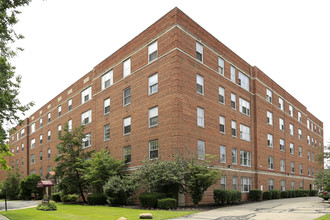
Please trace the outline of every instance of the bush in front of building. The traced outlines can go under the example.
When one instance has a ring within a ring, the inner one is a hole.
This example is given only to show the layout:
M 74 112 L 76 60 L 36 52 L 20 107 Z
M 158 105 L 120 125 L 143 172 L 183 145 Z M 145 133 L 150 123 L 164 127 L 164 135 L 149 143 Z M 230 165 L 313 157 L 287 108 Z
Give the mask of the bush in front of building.
M 296 196 L 296 190 L 287 190 L 288 194 L 288 198 L 295 198 Z
M 318 192 L 318 190 L 312 190 L 309 192 L 309 196 L 317 196 Z
M 263 193 L 263 200 L 268 200 L 272 199 L 272 195 L 271 191 L 266 191 L 264 192 Z
M 139 196 L 140 205 L 143 207 L 150 207 L 157 208 L 158 202 L 159 199 L 163 199 L 166 198 L 166 194 L 164 193 L 160 193 L 154 192 L 156 193 L 144 193 Z
M 229 204 L 235 204 L 242 200 L 242 194 L 240 191 L 224 189 L 214 189 L 213 194 L 213 196 L 215 203 L 223 205 L 226 203 Z
M 105 193 L 97 193 L 87 196 L 87 200 L 89 205 L 102 205 L 107 204 L 107 197 L 103 194 Z
M 31 195 L 33 194 L 36 200 L 39 194 L 39 198 L 41 197 L 40 188 L 37 188 L 37 185 L 41 178 L 39 175 L 35 174 L 32 174 L 25 177 L 25 178 L 21 180 L 20 185 L 19 197 L 22 199 L 27 200 L 31 199 Z
M 57 203 L 57 202 L 61 202 L 61 193 L 53 193 L 51 196 L 52 200 Z
M 325 200 L 329 200 L 330 196 L 330 194 L 326 191 L 322 192 L 320 192 L 319 195 L 319 197 L 323 198 Z
M 230 190 L 231 197 L 229 198 L 231 198 L 229 202 L 230 203 L 236 204 L 242 200 L 242 193 L 240 191 L 234 190 Z
M 57 206 L 56 206 L 55 202 L 50 201 L 49 203 L 44 204 L 42 203 L 38 205 L 36 209 L 39 210 L 46 211 L 50 211 L 57 210 Z
M 158 208 L 161 209 L 172 209 L 176 208 L 177 200 L 173 198 L 166 198 L 162 199 L 158 199 Z
M 309 195 L 309 190 L 303 189 L 297 189 L 296 192 L 296 197 L 305 197 Z
M 252 201 L 260 201 L 262 197 L 262 191 L 258 189 L 253 189 L 255 190 L 250 190 L 250 191 L 248 195 L 248 199 Z
M 61 197 L 61 201 L 64 203 L 77 203 L 79 196 L 75 194 L 62 194 Z
M 282 191 L 281 194 L 281 198 L 288 198 L 289 195 L 287 194 L 289 194 L 288 191 Z
M 280 199 L 281 197 L 281 192 L 278 190 L 271 190 L 272 198 L 273 199 Z

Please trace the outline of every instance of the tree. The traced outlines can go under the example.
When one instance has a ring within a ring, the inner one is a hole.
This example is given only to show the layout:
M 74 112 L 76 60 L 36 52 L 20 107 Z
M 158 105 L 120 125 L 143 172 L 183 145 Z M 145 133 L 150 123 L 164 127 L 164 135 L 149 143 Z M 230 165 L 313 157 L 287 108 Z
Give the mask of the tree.
M 60 153 L 55 159 L 55 162 L 57 162 L 55 169 L 55 177 L 59 178 L 58 189 L 66 194 L 75 193 L 79 193 L 82 198 L 84 203 L 86 203 L 86 199 L 84 195 L 84 190 L 88 185 L 88 181 L 84 178 L 85 170 L 85 161 L 91 157 L 92 151 L 88 151 L 83 148 L 83 139 L 86 137 L 83 133 L 85 127 L 81 126 L 76 128 L 72 131 L 68 131 L 68 126 L 66 123 L 63 134 L 59 133 L 58 138 L 60 140 L 60 144 L 57 147 Z
M 330 192 L 330 170 L 328 169 L 324 169 L 326 170 L 321 171 L 318 173 L 317 174 L 314 183 L 318 189 L 322 190 L 320 191 L 325 191 Z
M 124 162 L 124 161 L 115 159 L 107 152 L 103 150 L 99 151 L 101 152 L 94 153 L 92 154 L 92 158 L 89 160 L 84 161 L 86 162 L 85 166 L 86 168 L 84 177 L 86 181 L 90 183 L 96 190 L 97 192 L 101 192 L 103 191 L 103 187 L 111 176 L 123 176 L 126 172 L 127 168 Z
M 17 172 L 11 171 L 7 173 L 9 174 L 8 175 L 7 178 L 4 180 L 2 185 L 3 189 L 6 189 L 6 192 L 9 199 L 18 199 L 19 190 L 20 182 L 20 176 Z
M 31 198 L 31 194 L 33 193 L 37 195 L 38 194 L 40 193 L 40 188 L 36 188 L 38 183 L 41 179 L 40 175 L 34 174 L 26 176 L 24 179 L 21 180 L 20 185 L 19 197 L 27 200 Z
M 208 161 L 197 161 L 196 157 L 192 157 L 188 163 L 188 172 L 187 172 L 185 177 L 187 193 L 188 192 L 192 198 L 194 205 L 197 206 L 200 201 L 202 201 L 205 192 L 210 186 L 214 184 L 220 179 L 221 175 L 219 171 L 212 169 L 207 165 Z
M 28 5 L 31 0 L 1 0 L 0 3 L 0 169 L 10 169 L 4 157 L 10 156 L 8 145 L 6 145 L 7 133 L 4 124 L 8 123 L 8 122 L 13 124 L 21 121 L 18 115 L 27 111 L 34 104 L 31 102 L 26 105 L 22 105 L 18 98 L 21 79 L 18 75 L 14 80 L 15 71 L 15 67 L 10 64 L 9 59 L 14 57 L 17 51 L 10 48 L 10 44 L 14 43 L 17 39 L 23 39 L 22 35 L 16 33 L 13 29 L 13 27 L 18 21 L 16 16 L 21 12 L 16 9 L 22 6 Z M 17 48 L 18 50 L 22 50 L 21 48 Z

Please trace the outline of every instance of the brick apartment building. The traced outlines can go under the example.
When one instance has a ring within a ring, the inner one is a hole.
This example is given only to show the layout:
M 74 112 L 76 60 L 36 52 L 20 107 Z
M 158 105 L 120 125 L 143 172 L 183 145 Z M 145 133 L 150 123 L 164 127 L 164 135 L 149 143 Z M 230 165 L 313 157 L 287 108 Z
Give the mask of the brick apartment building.
M 57 132 L 63 129 L 66 122 L 72 128 L 84 123 L 86 136 L 84 147 L 98 151 L 102 149 L 107 150 L 117 159 L 125 159 L 133 170 L 147 157 L 151 159 L 164 158 L 177 153 L 196 153 L 201 160 L 205 154 L 216 155 L 215 167 L 222 172 L 223 178 L 214 187 L 242 190 L 244 199 L 251 188 L 257 188 L 265 190 L 276 189 L 311 188 L 316 173 L 323 169 L 323 165 L 317 163 L 315 157 L 323 148 L 323 123 L 309 112 L 307 108 L 255 66 L 250 65 L 177 8 L 176 7 L 113 54 L 97 65 L 93 69 L 30 116 L 10 137 L 10 151 L 15 155 L 7 159 L 10 165 L 24 176 L 34 173 L 39 174 L 44 178 L 55 165 L 53 160 L 57 154 Z M 213 202 L 211 188 L 202 202 Z

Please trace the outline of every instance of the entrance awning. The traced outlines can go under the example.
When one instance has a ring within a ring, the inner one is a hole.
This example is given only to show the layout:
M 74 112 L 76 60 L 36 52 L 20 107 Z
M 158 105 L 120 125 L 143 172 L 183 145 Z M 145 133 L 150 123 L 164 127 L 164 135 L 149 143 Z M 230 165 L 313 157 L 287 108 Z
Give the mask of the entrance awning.
M 37 185 L 38 188 L 50 186 L 54 186 L 54 185 L 53 181 L 47 180 L 42 180 L 44 181 L 39 181 Z

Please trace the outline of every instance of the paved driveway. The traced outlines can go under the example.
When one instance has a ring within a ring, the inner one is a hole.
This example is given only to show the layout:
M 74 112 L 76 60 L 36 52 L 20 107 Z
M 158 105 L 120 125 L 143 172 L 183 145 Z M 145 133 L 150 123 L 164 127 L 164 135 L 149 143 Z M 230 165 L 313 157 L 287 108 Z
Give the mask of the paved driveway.
M 322 198 L 316 197 L 303 197 L 299 198 L 280 199 L 258 202 L 239 205 L 233 206 L 229 206 L 216 209 L 208 211 L 198 213 L 183 217 L 175 218 L 175 220 L 242 220 L 246 219 L 255 220 L 284 220 L 288 219 L 293 220 L 295 219 L 300 220 L 309 220 L 317 218 L 326 214 L 330 213 L 330 203 L 324 202 Z
M 36 201 L 27 201 L 17 200 L 15 201 L 7 201 L 7 209 L 9 210 L 20 209 L 32 207 L 36 207 L 38 204 L 38 202 Z M 5 203 L 6 202 L 2 201 L 0 203 L 0 211 L 4 211 L 5 209 Z

